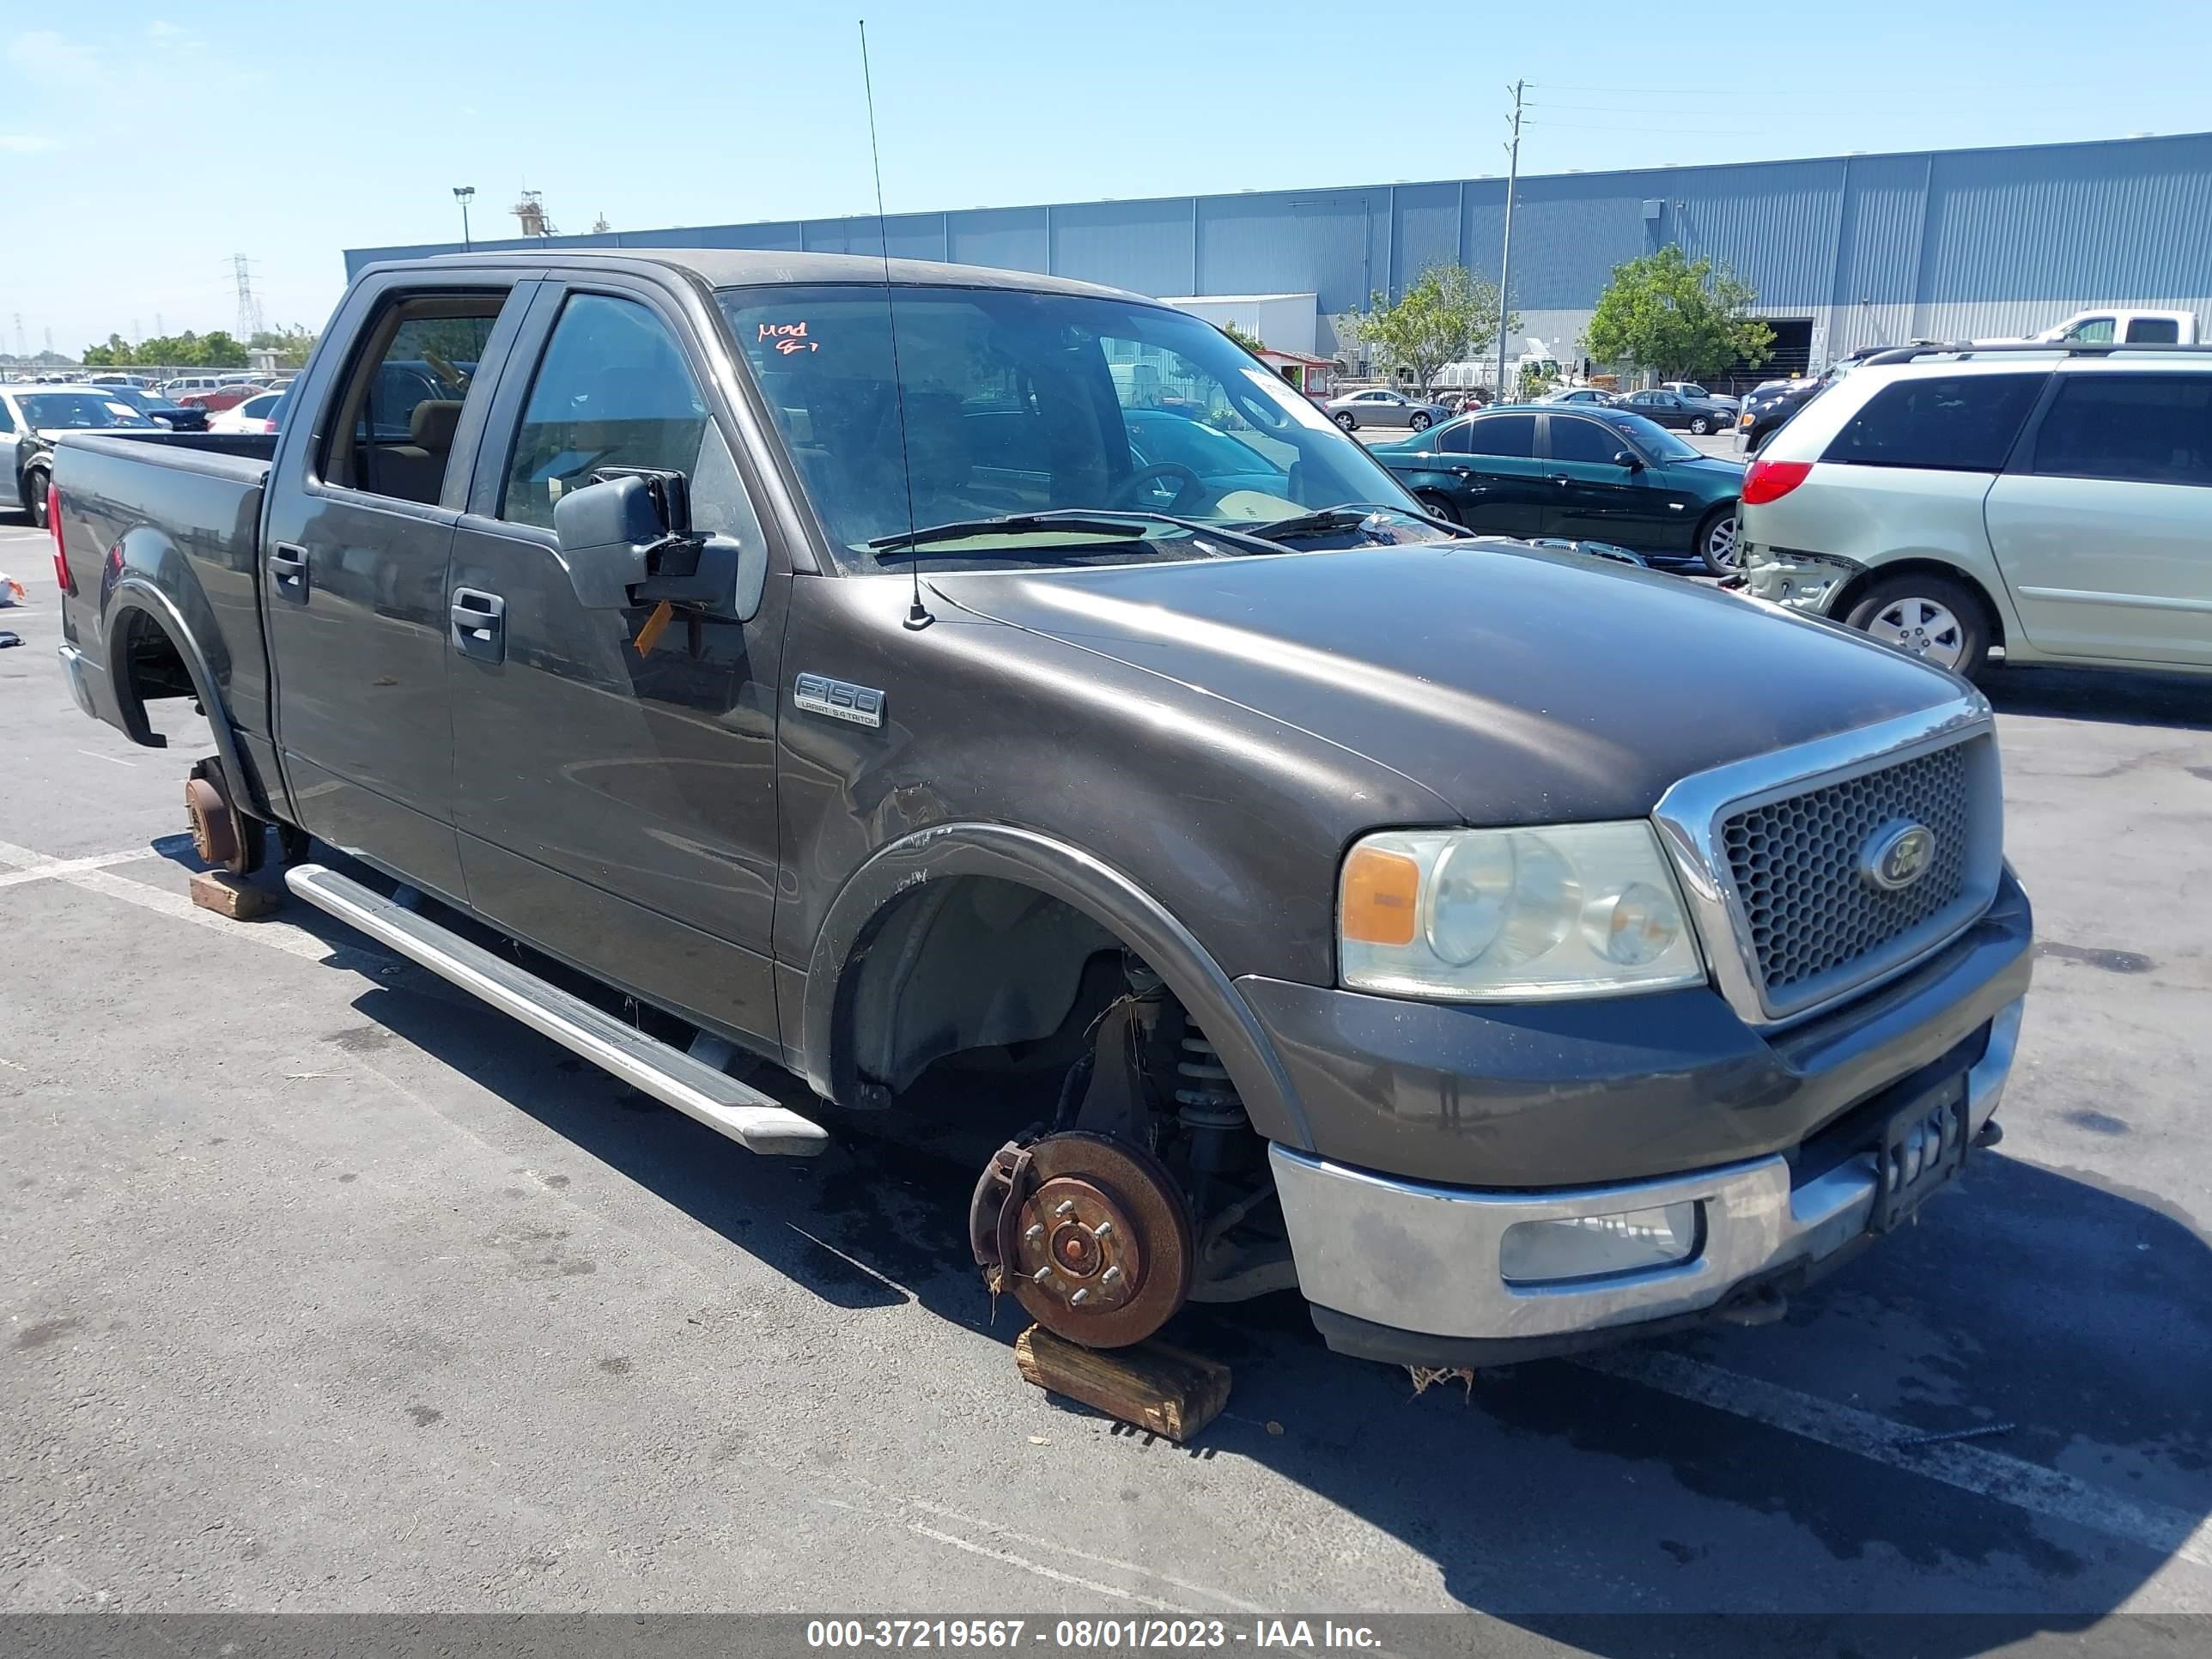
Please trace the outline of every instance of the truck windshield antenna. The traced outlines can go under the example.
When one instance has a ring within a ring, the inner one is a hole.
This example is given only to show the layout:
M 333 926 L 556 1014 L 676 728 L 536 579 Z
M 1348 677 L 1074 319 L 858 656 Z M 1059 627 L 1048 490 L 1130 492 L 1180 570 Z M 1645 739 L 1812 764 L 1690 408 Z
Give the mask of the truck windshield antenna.
M 864 18 L 859 23 L 864 81 L 878 210 L 878 237 L 882 255 L 887 320 L 909 534 L 916 529 L 910 463 L 896 331 L 893 283 L 891 276 L 872 82 Z M 911 567 L 913 585 L 910 605 L 904 626 L 915 631 L 927 627 L 933 619 L 923 603 L 920 555 L 918 550 Z

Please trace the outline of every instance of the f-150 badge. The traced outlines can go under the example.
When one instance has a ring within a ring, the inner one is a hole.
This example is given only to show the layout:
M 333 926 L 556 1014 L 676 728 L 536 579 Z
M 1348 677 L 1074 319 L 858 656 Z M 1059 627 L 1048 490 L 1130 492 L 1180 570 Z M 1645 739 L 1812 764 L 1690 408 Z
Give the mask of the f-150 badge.
M 884 697 L 880 690 L 809 673 L 799 674 L 794 687 L 794 705 L 800 709 L 872 727 L 883 726 Z

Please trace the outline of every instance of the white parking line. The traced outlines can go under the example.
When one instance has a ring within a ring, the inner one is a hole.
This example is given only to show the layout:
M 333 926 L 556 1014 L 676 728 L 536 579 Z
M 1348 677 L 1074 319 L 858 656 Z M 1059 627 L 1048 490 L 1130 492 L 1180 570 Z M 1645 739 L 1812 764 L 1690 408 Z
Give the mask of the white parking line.
M 0 874 L 0 887 L 50 879 L 128 903 L 236 939 L 242 939 L 303 958 L 320 962 L 336 955 L 340 949 L 278 919 L 246 923 L 226 919 L 192 903 L 185 895 L 112 874 L 106 866 L 157 855 L 150 847 L 75 860 L 56 859 L 11 843 L 0 842 L 0 864 L 17 866 Z M 377 954 L 362 945 L 364 953 Z
M 36 881 L 58 878 L 71 874 L 136 860 L 154 855 L 149 848 L 138 848 L 126 851 L 71 860 L 46 860 L 39 864 L 0 872 L 0 888 Z
M 2059 1472 L 1973 1444 L 1958 1442 L 1911 1445 L 1917 1431 L 1884 1418 L 1672 1353 L 1631 1348 L 1579 1359 L 1586 1369 L 1635 1382 L 2034 1514 L 2088 1529 L 2203 1566 L 2212 1566 L 2212 1522 L 2166 1506 L 2136 1501 Z

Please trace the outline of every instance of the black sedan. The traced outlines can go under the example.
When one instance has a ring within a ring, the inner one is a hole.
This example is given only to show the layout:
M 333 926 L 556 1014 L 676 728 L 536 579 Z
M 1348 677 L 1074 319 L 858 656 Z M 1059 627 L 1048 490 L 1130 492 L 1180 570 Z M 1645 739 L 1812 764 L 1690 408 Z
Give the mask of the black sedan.
M 1745 467 L 1739 462 L 1706 455 L 1648 420 L 1622 409 L 1544 404 L 1507 406 L 1459 417 L 1430 432 L 1370 447 L 1372 453 L 1431 512 L 1475 530 L 1525 538 L 1552 537 L 1613 544 L 1660 558 L 1699 562 L 1715 574 L 1733 572 L 1736 563 L 1737 505 Z
M 203 431 L 209 428 L 210 416 L 206 409 L 179 404 L 156 392 L 133 386 L 107 384 L 101 386 L 100 391 L 131 407 L 155 424 L 179 431 Z
M 1626 410 L 1674 431 L 1693 431 L 1702 436 L 1709 431 L 1726 431 L 1736 422 L 1736 411 L 1724 403 L 1714 403 L 1709 398 L 1691 398 L 1662 387 L 1652 387 L 1650 392 L 1631 392 L 1613 405 L 1619 410 Z
M 1669 429 L 1684 429 L 1698 435 L 1729 430 L 1737 416 L 1735 408 L 1712 400 L 1691 398 L 1662 388 L 1630 392 L 1619 399 L 1615 406 L 1641 416 Z
M 1779 426 L 1814 398 L 1827 384 L 1825 377 L 1814 376 L 1766 382 L 1754 388 L 1744 398 L 1735 426 L 1741 450 L 1747 454 L 1755 453 Z
M 151 428 L 153 422 L 111 394 L 116 388 L 102 386 L 0 386 L 0 443 L 12 435 L 14 495 L 35 526 L 46 526 L 54 442 L 63 432 L 118 428 Z

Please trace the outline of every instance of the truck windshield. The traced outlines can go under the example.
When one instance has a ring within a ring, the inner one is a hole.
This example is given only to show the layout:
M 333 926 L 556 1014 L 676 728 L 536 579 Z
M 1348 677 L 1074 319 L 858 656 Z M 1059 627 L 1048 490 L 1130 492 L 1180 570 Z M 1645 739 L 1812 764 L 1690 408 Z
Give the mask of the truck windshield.
M 21 402 L 27 425 L 37 430 L 82 429 L 150 426 L 152 422 L 104 391 L 98 392 L 51 393 L 23 398 Z
M 1236 544 L 1195 544 L 1204 526 L 1260 527 L 1351 501 L 1416 514 L 1420 510 L 1386 471 L 1302 394 L 1206 321 L 1167 308 L 1091 296 L 981 288 L 902 284 L 889 297 L 882 286 L 824 284 L 726 289 L 718 297 L 824 527 L 853 568 L 872 570 L 889 543 L 916 526 L 974 526 L 1018 514 L 1023 526 L 933 544 L 931 561 L 959 563 L 964 547 L 1001 569 L 1026 545 L 1040 564 L 1064 562 L 1053 542 L 1085 542 L 1086 562 L 1221 556 Z M 1077 521 L 1058 535 L 1039 532 L 1037 514 L 1157 513 L 1140 535 L 1086 536 Z

